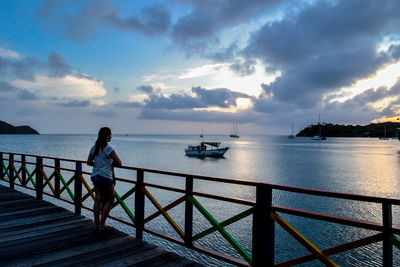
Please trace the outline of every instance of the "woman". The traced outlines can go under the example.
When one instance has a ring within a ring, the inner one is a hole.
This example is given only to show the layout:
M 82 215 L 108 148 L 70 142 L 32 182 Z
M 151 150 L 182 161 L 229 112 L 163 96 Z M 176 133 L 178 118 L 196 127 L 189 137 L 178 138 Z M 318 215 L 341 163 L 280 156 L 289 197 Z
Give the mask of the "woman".
M 87 160 L 87 164 L 93 167 L 91 178 L 94 185 L 95 198 L 93 207 L 94 213 L 94 231 L 101 231 L 112 228 L 104 224 L 111 210 L 114 198 L 113 168 L 113 166 L 121 166 L 122 164 L 114 149 L 108 145 L 112 136 L 111 129 L 107 127 L 104 127 L 99 130 L 97 139 L 95 144 L 91 149 Z M 101 216 L 99 215 L 101 210 Z

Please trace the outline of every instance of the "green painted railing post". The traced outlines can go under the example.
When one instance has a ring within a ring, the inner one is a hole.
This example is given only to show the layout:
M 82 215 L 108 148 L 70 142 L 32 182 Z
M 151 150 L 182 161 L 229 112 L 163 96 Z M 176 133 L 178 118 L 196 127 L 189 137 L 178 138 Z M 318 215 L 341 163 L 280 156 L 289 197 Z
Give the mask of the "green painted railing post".
M 81 175 L 82 167 L 82 163 L 78 162 L 76 162 L 76 165 L 74 179 L 74 196 L 75 214 L 77 215 L 81 215 L 82 199 L 82 182 L 79 176 L 80 173 Z
M 41 200 L 43 199 L 43 175 L 41 171 L 43 168 L 43 161 L 42 157 L 38 157 L 40 156 L 36 157 L 36 169 L 35 173 L 36 181 L 36 199 Z
M 186 196 L 185 203 L 185 233 L 184 240 L 185 246 L 189 247 L 193 246 L 192 242 L 193 230 L 193 204 L 189 201 L 189 196 L 192 196 L 193 192 L 193 177 L 189 176 L 187 178 L 186 176 L 185 195 Z
M 144 193 L 141 189 L 144 185 L 144 174 L 143 170 L 137 170 L 137 179 L 135 195 L 135 217 L 136 235 L 136 239 L 142 240 L 143 238 L 144 223 L 145 201 L 145 197 Z
M 25 155 L 21 155 L 21 168 L 22 166 L 21 170 L 22 186 L 26 186 L 27 182 L 26 171 L 24 167 L 25 165 L 26 167 L 26 157 Z
M 60 170 L 60 161 L 59 159 L 55 159 L 54 163 L 55 167 L 54 166 L 55 172 L 54 181 L 55 197 L 58 198 L 60 197 L 60 178 L 57 174 L 57 171 L 59 174 Z
M 274 253 L 275 231 L 275 224 L 273 220 L 270 215 L 271 211 L 272 199 L 272 187 L 264 184 L 257 184 L 256 189 L 256 204 L 254 208 L 253 219 L 253 224 L 252 251 L 252 266 L 274 266 Z
M 391 230 L 392 226 L 392 207 L 390 202 L 386 201 L 382 203 L 383 228 L 383 266 L 386 267 L 392 267 L 393 265 L 393 247 L 390 241 L 390 238 L 392 234 Z
M 5 174 L 5 172 L 3 168 L 4 161 L 3 158 L 3 154 L 4 153 L 0 152 L 0 179 L 3 179 L 3 177 Z
M 15 154 L 11 153 L 9 155 L 9 177 L 10 189 L 14 189 L 15 188 L 14 183 L 15 177 L 14 172 L 14 168 L 12 167 L 14 164 L 14 155 Z

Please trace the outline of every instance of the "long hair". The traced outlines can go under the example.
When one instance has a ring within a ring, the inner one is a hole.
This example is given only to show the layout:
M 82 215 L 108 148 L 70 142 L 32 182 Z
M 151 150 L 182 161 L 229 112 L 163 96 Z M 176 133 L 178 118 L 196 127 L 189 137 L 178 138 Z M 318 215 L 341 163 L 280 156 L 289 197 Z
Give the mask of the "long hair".
M 107 139 L 110 134 L 111 136 L 111 129 L 107 127 L 103 127 L 99 130 L 98 135 L 98 137 L 96 141 L 95 146 L 94 157 L 96 157 L 100 149 L 103 150 L 107 145 Z

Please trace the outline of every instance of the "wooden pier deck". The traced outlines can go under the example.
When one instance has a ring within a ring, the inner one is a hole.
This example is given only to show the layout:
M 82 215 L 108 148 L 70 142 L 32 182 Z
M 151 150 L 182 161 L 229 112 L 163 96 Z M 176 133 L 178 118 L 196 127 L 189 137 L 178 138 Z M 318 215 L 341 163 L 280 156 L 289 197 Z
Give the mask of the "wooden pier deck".
M 79 216 L 65 209 L 44 201 L 37 200 L 33 197 L 0 185 L 0 266 L 69 266 L 73 265 L 80 266 L 102 265 L 117 266 L 202 266 L 202 265 L 173 253 L 162 249 L 116 230 L 112 230 L 96 234 L 92 230 L 93 221 L 83 216 Z

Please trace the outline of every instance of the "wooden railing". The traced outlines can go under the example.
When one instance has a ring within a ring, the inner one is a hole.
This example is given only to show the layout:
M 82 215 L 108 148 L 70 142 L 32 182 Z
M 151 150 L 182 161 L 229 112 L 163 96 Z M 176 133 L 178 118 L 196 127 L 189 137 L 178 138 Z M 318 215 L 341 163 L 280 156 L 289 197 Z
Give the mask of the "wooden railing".
M 122 166 L 115 171 L 136 172 L 136 176 L 127 178 L 116 177 L 117 185 L 124 184 L 116 187 L 114 207 L 120 206 L 126 217 L 112 215 L 110 218 L 129 226 L 135 227 L 137 239 L 143 239 L 143 231 L 232 264 L 242 266 L 290 266 L 317 260 L 328 266 L 337 266 L 330 256 L 382 241 L 382 266 L 393 266 L 393 247 L 400 248 L 400 241 L 395 235 L 400 235 L 400 228 L 392 225 L 392 207 L 400 205 L 400 199 L 357 195 L 246 181 L 202 176 L 126 166 Z M 25 154 L 4 152 L 0 152 L 0 179 L 9 183 L 11 189 L 17 186 L 35 190 L 36 199 L 42 199 L 45 194 L 74 205 L 75 214 L 81 214 L 82 209 L 92 210 L 89 204 L 95 197 L 89 182 L 90 172 L 82 170 L 85 161 Z M 276 191 L 344 200 L 356 201 L 364 203 L 376 203 L 381 205 L 382 218 L 380 223 L 356 219 L 346 216 L 339 216 L 274 204 L 272 196 Z M 377 233 L 369 236 L 322 250 L 317 247 L 284 219 L 283 214 L 363 229 L 372 230 Z M 309 254 L 279 263 L 275 263 L 275 244 L 280 240 L 275 240 L 275 228 L 278 224 L 309 251 Z M 251 200 L 201 191 L 196 187 L 201 182 L 232 186 L 244 186 L 255 190 L 255 199 Z M 205 200 L 210 201 L 220 201 L 243 206 L 244 211 L 221 222 L 214 218 L 201 202 Z M 230 225 L 243 219 L 252 215 L 250 226 L 252 232 L 250 249 L 244 247 L 225 229 Z M 226 240 L 236 253 L 230 255 L 199 243 L 201 239 L 217 231 Z M 148 223 L 161 215 L 173 229 L 175 234 L 165 233 L 164 229 L 152 229 Z M 172 192 L 179 196 L 169 204 L 162 206 L 151 192 L 153 190 L 165 194 Z M 196 229 L 194 214 L 195 208 L 209 222 L 210 227 L 204 230 Z M 183 218 L 172 218 L 171 211 L 181 203 L 184 207 Z M 147 175 L 161 175 L 165 178 L 163 183 L 150 183 Z M 153 205 L 153 212 L 146 217 L 145 200 Z M 174 183 L 170 182 L 164 176 L 179 179 Z M 131 197 L 134 204 L 130 206 L 126 201 Z M 122 196 L 117 190 L 126 190 Z

